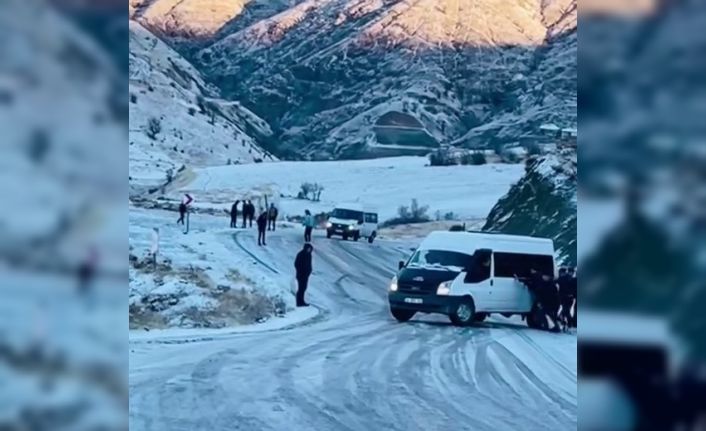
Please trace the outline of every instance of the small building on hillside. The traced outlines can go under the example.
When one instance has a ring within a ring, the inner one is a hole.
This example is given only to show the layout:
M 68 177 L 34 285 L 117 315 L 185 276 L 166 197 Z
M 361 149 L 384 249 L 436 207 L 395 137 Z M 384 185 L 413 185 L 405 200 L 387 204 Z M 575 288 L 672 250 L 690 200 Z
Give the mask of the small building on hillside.
M 566 146 L 577 147 L 577 128 L 565 128 L 561 129 L 559 145 Z
M 550 123 L 548 124 L 544 124 L 539 127 L 540 131 L 543 136 L 551 138 L 558 138 L 560 137 L 560 133 L 562 129 L 554 124 Z
M 555 143 L 562 146 L 576 146 L 577 142 L 577 128 L 561 128 L 554 124 L 550 123 L 548 124 L 544 124 L 539 127 L 542 137 Z

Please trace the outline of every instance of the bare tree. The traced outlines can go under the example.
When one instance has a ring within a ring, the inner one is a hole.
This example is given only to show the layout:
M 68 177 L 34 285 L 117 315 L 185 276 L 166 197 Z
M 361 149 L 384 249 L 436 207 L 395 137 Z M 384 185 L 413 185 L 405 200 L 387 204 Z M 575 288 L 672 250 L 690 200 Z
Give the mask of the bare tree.
M 154 117 L 150 117 L 148 121 L 146 133 L 149 138 L 153 140 L 155 140 L 157 136 L 161 131 L 161 125 L 160 120 Z

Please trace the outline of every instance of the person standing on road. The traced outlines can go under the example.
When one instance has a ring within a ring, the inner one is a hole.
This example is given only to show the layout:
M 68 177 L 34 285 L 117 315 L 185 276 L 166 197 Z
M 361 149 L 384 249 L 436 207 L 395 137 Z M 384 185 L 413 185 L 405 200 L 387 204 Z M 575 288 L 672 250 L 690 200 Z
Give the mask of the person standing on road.
M 268 216 L 267 218 L 268 212 L 265 210 L 263 210 L 257 219 L 258 237 L 258 245 L 266 246 L 265 234 L 267 226 L 268 220 Z
M 312 259 L 313 247 L 310 243 L 305 243 L 301 251 L 296 256 L 294 265 L 296 270 L 296 278 L 298 287 L 296 295 L 296 307 L 305 307 L 310 305 L 305 301 L 304 296 L 308 286 L 308 281 L 312 271 Z
M 268 214 L 268 225 L 267 230 L 269 231 L 270 230 L 275 231 L 276 229 L 276 220 L 278 216 L 278 209 L 276 208 L 274 203 L 272 203 L 269 209 Z
M 86 257 L 79 266 L 78 271 L 78 290 L 80 294 L 86 294 L 90 289 L 92 282 L 95 277 L 95 273 L 98 265 L 98 252 L 96 246 L 91 246 Z
M 184 218 L 186 214 L 188 209 L 188 205 L 192 202 L 192 198 L 189 194 L 185 194 L 185 198 L 183 199 L 179 206 L 179 212 L 180 216 L 178 220 L 177 219 L 177 224 L 181 224 L 184 225 Z
M 234 204 L 232 206 L 230 211 L 230 215 L 231 219 L 230 226 L 232 228 L 237 228 L 237 224 L 238 206 L 240 202 L 240 200 L 236 200 Z
M 153 268 L 156 272 L 157 266 L 157 261 L 159 252 L 159 248 L 160 236 L 158 227 L 154 227 L 151 236 L 149 256 L 152 261 Z
M 305 228 L 305 232 L 304 237 L 305 242 L 310 243 L 311 241 L 311 236 L 314 225 L 314 219 L 309 210 L 307 210 L 309 209 L 305 210 L 305 215 L 303 220 L 303 224 Z
M 256 210 L 254 205 L 249 199 L 247 202 L 247 216 L 250 229 L 251 227 L 252 229 L 253 220 L 255 216 L 255 212 Z
M 246 227 L 247 218 L 249 209 L 248 201 L 243 199 L 242 204 L 242 211 L 241 209 L 242 215 L 242 228 Z

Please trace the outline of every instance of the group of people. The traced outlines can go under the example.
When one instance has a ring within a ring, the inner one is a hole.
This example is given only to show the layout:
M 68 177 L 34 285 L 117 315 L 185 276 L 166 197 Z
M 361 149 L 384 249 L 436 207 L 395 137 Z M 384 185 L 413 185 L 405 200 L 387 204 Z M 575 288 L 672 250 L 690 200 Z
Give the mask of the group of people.
M 535 296 L 546 321 L 547 317 L 552 325 L 551 330 L 557 332 L 569 328 L 576 328 L 577 324 L 577 281 L 575 268 L 569 267 L 562 267 L 559 271 L 559 277 L 555 279 L 552 274 L 542 274 L 532 268 L 530 276 L 525 282 L 530 290 Z
M 251 228 L 255 215 L 256 209 L 254 204 L 249 200 L 236 200 L 234 204 L 231 206 L 230 215 L 231 220 L 230 225 L 231 228 L 237 228 L 237 223 L 238 215 L 242 213 L 242 223 L 241 227 L 245 228 L 249 225 Z M 242 201 L 242 208 L 238 208 Z
M 269 208 L 261 209 L 259 215 L 256 220 L 256 224 L 258 229 L 258 246 L 266 246 L 266 231 L 276 231 L 276 223 L 279 213 L 278 209 L 273 202 Z M 231 206 L 230 217 L 231 218 L 230 225 L 231 228 L 237 228 L 238 215 L 242 213 L 242 228 L 251 227 L 255 218 L 256 210 L 255 205 L 249 200 L 237 201 Z M 242 209 L 238 207 L 242 201 Z

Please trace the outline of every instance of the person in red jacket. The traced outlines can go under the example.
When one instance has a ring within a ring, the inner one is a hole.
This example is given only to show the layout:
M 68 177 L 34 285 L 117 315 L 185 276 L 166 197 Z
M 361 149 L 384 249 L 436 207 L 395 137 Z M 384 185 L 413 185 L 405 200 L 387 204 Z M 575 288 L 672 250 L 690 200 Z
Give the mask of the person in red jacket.
M 184 218 L 188 210 L 188 205 L 193 201 L 192 197 L 188 194 L 185 194 L 185 198 L 182 201 L 179 206 L 179 210 L 180 216 L 178 220 L 177 219 L 177 224 L 181 224 L 184 225 Z

